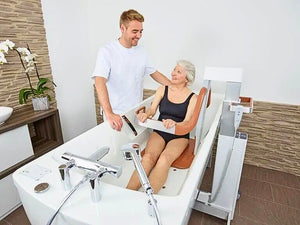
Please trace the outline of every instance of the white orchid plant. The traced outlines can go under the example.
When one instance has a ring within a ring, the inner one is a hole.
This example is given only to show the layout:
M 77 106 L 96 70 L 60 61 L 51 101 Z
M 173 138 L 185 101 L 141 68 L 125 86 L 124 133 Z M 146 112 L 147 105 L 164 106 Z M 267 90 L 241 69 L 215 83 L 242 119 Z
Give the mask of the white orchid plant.
M 15 47 L 15 43 L 9 40 L 5 40 L 7 41 L 0 42 L 0 65 L 6 63 L 7 63 L 7 61 L 5 57 L 6 54 L 8 54 L 9 50 L 13 50 L 17 52 L 21 62 L 22 66 L 23 67 L 28 81 L 30 86 L 29 88 L 24 88 L 20 90 L 19 95 L 19 102 L 20 104 L 27 103 L 27 101 L 30 95 L 34 96 L 35 97 L 43 97 L 47 96 L 50 102 L 50 99 L 51 101 L 50 95 L 44 92 L 51 89 L 45 86 L 44 86 L 47 82 L 51 82 L 50 79 L 46 78 L 41 78 L 39 75 L 36 64 L 37 62 L 36 60 L 37 54 L 32 54 L 28 45 L 27 44 L 27 48 L 21 47 Z M 37 88 L 33 88 L 30 77 L 29 72 L 34 70 L 39 81 L 37 85 Z M 52 82 L 54 86 L 56 86 L 54 82 Z

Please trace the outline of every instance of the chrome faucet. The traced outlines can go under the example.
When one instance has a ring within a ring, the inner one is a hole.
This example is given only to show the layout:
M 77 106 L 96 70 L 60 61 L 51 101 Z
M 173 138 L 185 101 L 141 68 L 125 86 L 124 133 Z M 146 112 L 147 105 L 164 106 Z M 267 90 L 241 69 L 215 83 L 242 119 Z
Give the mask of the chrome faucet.
M 108 173 L 118 178 L 122 173 L 121 167 L 108 164 L 100 161 L 100 159 L 106 155 L 109 151 L 109 147 L 104 146 L 93 154 L 88 158 L 83 157 L 72 154 L 67 152 L 62 155 L 61 158 L 68 161 L 66 163 L 59 166 L 60 174 L 66 190 L 69 191 L 71 188 L 70 176 L 69 171 L 72 167 L 80 168 L 88 172 L 88 178 L 90 181 L 91 194 L 93 202 L 97 202 L 100 200 L 99 185 L 100 187 L 99 180 L 104 174 Z
M 108 147 L 103 147 L 102 151 L 94 153 L 90 158 L 86 158 L 69 153 L 65 153 L 60 157 L 68 162 L 59 166 L 59 171 L 66 190 L 70 191 L 65 197 L 61 203 L 59 207 L 51 217 L 47 223 L 47 225 L 51 225 L 59 211 L 65 203 L 76 190 L 84 183 L 89 180 L 91 191 L 91 197 L 93 202 L 97 202 L 101 199 L 99 187 L 100 185 L 99 179 L 104 176 L 103 175 L 107 174 L 107 173 L 116 177 L 120 177 L 122 170 L 120 166 L 111 165 L 107 163 L 99 161 L 102 157 L 108 153 L 109 149 Z M 81 168 L 87 172 L 80 182 L 72 188 L 71 186 L 69 170 L 73 167 Z
M 107 163 L 99 161 L 97 162 L 88 158 L 86 158 L 69 153 L 65 153 L 62 155 L 62 159 L 68 160 L 68 162 L 72 162 L 72 163 L 75 167 L 80 168 L 88 172 L 88 178 L 90 182 L 91 193 L 91 197 L 93 202 L 97 202 L 100 201 L 100 193 L 99 186 L 100 188 L 99 180 L 102 176 L 108 173 L 109 174 L 114 176 L 118 178 L 121 175 L 122 171 L 121 167 L 113 165 L 111 165 Z
M 68 191 L 70 191 L 72 187 L 70 179 L 70 174 L 69 172 L 72 167 L 75 166 L 75 162 L 72 158 L 72 160 L 68 160 L 65 164 L 62 164 L 58 167 L 62 182 L 63 182 L 65 190 Z M 100 160 L 107 154 L 108 154 L 110 148 L 107 146 L 103 146 L 94 153 L 87 159 L 89 159 L 96 162 Z
M 69 161 L 73 161 L 75 167 L 86 170 L 86 171 L 91 172 L 99 173 L 99 177 L 101 178 L 105 173 L 108 173 L 118 178 L 121 175 L 122 171 L 121 167 L 119 166 L 111 165 L 107 163 L 99 161 L 97 162 L 84 157 L 79 156 L 66 152 L 61 157 L 66 160 Z
M 125 160 L 133 160 L 135 168 L 138 174 L 139 179 L 143 188 L 149 199 L 148 202 L 148 212 L 151 217 L 155 217 L 158 225 L 162 225 L 157 205 L 157 200 L 153 197 L 154 192 L 149 181 L 147 176 L 141 163 L 141 155 L 140 148 L 139 144 L 134 143 L 130 143 L 123 145 L 121 149 L 122 152 Z

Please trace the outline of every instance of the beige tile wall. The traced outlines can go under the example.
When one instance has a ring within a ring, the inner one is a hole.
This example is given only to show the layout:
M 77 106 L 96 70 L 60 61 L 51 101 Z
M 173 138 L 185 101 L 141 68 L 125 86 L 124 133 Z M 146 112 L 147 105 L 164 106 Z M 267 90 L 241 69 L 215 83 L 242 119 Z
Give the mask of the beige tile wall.
M 45 32 L 44 23 L 41 6 L 41 0 L 12 0 L 4 1 L 2 0 L 0 8 L 0 42 L 8 39 L 16 43 L 16 46 L 24 47 L 28 44 L 32 52 L 38 54 L 38 63 L 37 67 L 41 77 L 49 78 L 52 80 L 51 68 L 49 58 L 48 49 Z M 0 65 L 0 105 L 13 107 L 15 109 L 22 107 L 18 102 L 18 96 L 19 90 L 29 86 L 26 76 L 22 67 L 18 56 L 15 51 L 10 51 L 6 58 L 8 62 L 7 64 Z M 49 93 L 53 99 L 51 105 L 56 107 L 55 93 L 53 92 Z M 31 78 L 35 86 L 37 82 L 35 73 L 30 72 Z M 49 87 L 53 89 L 53 85 L 48 85 Z
M 241 123 L 240 130 L 248 133 L 249 137 L 246 153 L 245 162 L 249 164 L 289 173 L 300 176 L 300 105 L 293 105 L 281 104 L 259 101 L 254 101 L 254 109 L 252 114 L 245 114 Z

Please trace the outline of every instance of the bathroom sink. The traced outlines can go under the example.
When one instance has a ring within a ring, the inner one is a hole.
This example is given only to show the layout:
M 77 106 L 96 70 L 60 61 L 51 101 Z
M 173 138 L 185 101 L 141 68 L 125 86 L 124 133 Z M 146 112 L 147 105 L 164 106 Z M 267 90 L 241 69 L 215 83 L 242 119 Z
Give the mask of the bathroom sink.
M 13 108 L 9 107 L 0 106 L 0 125 L 2 125 L 11 115 L 13 111 Z

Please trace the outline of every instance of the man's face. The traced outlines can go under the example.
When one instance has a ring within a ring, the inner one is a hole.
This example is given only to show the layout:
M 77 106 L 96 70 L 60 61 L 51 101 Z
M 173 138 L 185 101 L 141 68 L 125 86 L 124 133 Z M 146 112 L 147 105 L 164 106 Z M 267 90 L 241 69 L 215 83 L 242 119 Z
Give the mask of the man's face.
M 143 28 L 143 23 L 135 20 L 128 22 L 127 28 L 123 23 L 121 26 L 122 37 L 125 43 L 124 44 L 129 48 L 137 45 L 139 40 L 142 36 Z

